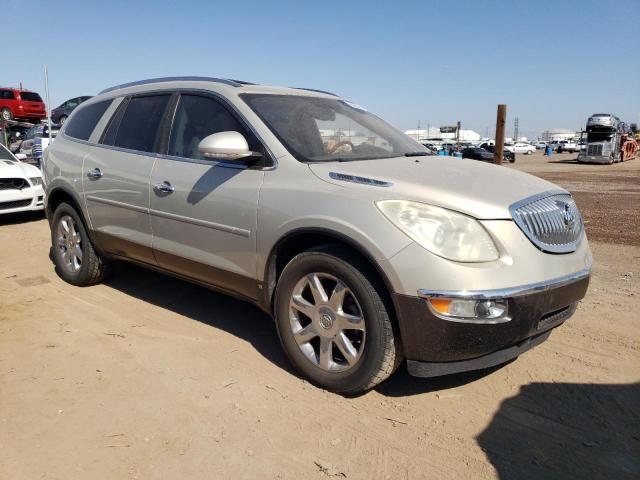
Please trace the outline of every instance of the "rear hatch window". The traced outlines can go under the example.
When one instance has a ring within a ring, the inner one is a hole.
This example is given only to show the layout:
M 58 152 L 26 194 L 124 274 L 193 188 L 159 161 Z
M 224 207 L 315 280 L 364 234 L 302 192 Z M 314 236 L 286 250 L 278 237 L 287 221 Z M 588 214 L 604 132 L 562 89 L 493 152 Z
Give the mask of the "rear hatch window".
M 32 92 L 20 92 L 20 96 L 23 101 L 40 102 L 42 102 L 42 100 L 38 93 Z

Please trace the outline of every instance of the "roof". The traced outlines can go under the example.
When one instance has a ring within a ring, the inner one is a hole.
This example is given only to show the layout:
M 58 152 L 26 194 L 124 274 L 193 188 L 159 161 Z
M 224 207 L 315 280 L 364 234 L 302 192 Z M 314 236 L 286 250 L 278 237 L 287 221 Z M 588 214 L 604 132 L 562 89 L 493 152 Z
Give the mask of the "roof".
M 153 84 L 183 82 L 201 82 L 214 83 L 218 85 L 223 85 L 228 88 L 239 89 L 247 93 L 292 94 L 304 94 L 317 96 L 318 95 L 327 95 L 337 97 L 337 95 L 326 91 L 308 88 L 298 87 L 281 87 L 260 85 L 240 80 L 210 77 L 190 76 L 185 76 L 181 77 L 166 77 L 154 78 L 122 84 L 102 90 L 99 95 L 129 88 Z
M 0 89 L 15 90 L 21 92 L 28 92 L 37 93 L 37 92 L 27 89 L 14 87 L 10 87 L 0 86 Z

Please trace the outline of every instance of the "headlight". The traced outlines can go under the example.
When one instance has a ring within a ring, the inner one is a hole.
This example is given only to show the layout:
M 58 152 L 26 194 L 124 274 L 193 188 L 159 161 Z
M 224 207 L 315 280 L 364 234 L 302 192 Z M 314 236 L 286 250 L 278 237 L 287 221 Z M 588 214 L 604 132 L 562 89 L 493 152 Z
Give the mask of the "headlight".
M 41 185 L 42 183 L 42 178 L 40 177 L 30 177 L 29 179 L 32 185 L 34 186 Z
M 448 259 L 461 262 L 483 262 L 497 260 L 499 256 L 497 248 L 489 235 L 479 222 L 471 217 L 443 208 L 416 202 L 400 200 L 385 200 L 376 202 L 376 206 L 392 223 L 413 240 L 424 248 L 435 254 Z

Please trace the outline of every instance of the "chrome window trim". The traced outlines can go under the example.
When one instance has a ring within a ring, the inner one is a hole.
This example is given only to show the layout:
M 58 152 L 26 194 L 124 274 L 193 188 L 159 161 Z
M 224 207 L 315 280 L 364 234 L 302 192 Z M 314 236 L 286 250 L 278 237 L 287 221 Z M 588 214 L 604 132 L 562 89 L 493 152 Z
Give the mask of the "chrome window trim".
M 554 195 L 567 195 L 571 198 L 571 193 L 565 190 L 558 189 L 551 190 L 534 195 L 518 201 L 509 206 L 509 211 L 514 221 L 529 241 L 540 250 L 546 253 L 550 253 L 561 254 L 575 252 L 585 237 L 584 221 L 580 213 L 581 229 L 581 234 L 577 240 L 573 243 L 562 245 L 553 245 L 542 242 L 533 235 L 528 234 L 529 229 L 520 216 L 515 214 L 518 209 L 529 204 Z
M 170 88 L 166 89 L 157 89 L 131 94 L 126 94 L 120 97 L 115 97 L 110 100 L 121 99 L 117 106 L 104 126 L 99 134 L 98 139 L 102 137 L 111 119 L 116 112 L 120 104 L 128 98 L 134 97 L 151 95 L 163 93 L 168 95 L 185 93 L 190 94 L 197 94 L 205 96 L 211 96 L 233 112 L 239 119 L 241 124 L 248 130 L 250 130 L 264 147 L 271 164 L 257 168 L 251 167 L 245 164 L 232 164 L 228 162 L 212 161 L 182 157 L 174 156 L 153 152 L 147 152 L 129 149 L 87 141 L 68 136 L 62 130 L 62 136 L 67 140 L 76 142 L 95 147 L 113 150 L 125 153 L 163 159 L 208 165 L 217 166 L 224 168 L 243 169 L 248 169 L 262 171 L 268 171 L 277 169 L 277 158 L 266 143 L 253 126 L 245 117 L 236 106 L 223 95 L 213 91 L 204 89 L 182 88 Z M 178 103 L 171 113 L 172 117 L 171 121 L 173 125 L 173 122 Z M 92 136 L 96 133 L 95 128 Z M 113 104 L 107 108 L 112 108 Z M 98 122 L 101 123 L 103 119 Z
M 590 261 L 588 266 L 577 272 L 550 280 L 513 287 L 499 289 L 483 290 L 453 290 L 447 291 L 422 289 L 418 290 L 418 297 L 427 299 L 430 298 L 440 298 L 444 297 L 449 298 L 474 299 L 480 300 L 485 299 L 503 299 L 517 297 L 542 292 L 571 284 L 582 280 L 590 276 L 592 267 L 592 262 Z

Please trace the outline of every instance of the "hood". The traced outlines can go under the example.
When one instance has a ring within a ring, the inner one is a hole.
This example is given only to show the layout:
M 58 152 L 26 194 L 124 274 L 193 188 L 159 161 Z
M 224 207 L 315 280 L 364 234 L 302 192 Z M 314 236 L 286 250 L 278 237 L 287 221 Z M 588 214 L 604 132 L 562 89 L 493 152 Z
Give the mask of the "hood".
M 41 173 L 39 169 L 32 165 L 18 161 L 6 160 L 0 160 L 0 178 L 18 178 L 41 177 Z
M 508 206 L 518 201 L 533 195 L 552 190 L 563 190 L 555 185 L 532 175 L 517 171 L 503 166 L 471 160 L 440 156 L 424 156 L 345 162 L 333 162 L 309 164 L 311 171 L 323 181 L 349 188 L 367 189 L 374 199 L 400 199 L 417 201 L 458 211 L 479 219 L 512 219 Z M 349 179 L 348 176 L 365 178 Z

